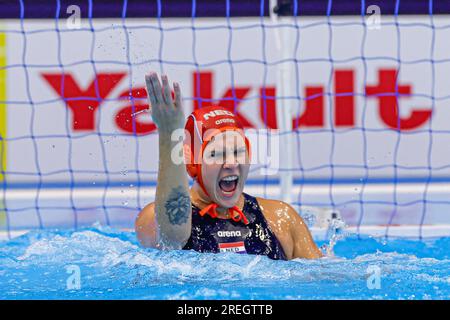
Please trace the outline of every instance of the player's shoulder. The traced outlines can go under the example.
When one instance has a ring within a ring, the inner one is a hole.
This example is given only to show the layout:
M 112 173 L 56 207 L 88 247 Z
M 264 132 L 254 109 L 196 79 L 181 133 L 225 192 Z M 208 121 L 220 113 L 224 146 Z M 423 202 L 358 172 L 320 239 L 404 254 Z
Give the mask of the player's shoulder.
M 142 223 L 146 223 L 153 220 L 155 215 L 155 202 L 153 202 L 148 204 L 141 210 L 136 219 L 136 224 Z
M 257 198 L 259 204 L 265 217 L 268 221 L 273 229 L 274 230 L 282 230 L 282 231 L 290 234 L 294 239 L 296 235 L 301 234 L 305 234 L 308 230 L 306 225 L 304 221 L 300 215 L 290 204 L 280 200 L 260 198 Z M 279 233 L 281 235 L 283 234 Z
M 145 211 L 150 212 L 154 212 L 155 208 L 155 202 L 152 202 L 148 204 L 143 208 L 143 212 L 145 209 Z
M 150 203 L 143 208 L 137 217 L 135 221 L 135 231 L 138 239 L 141 244 L 145 247 L 156 247 L 156 231 L 157 229 L 155 217 L 155 203 Z
M 266 215 L 278 218 L 278 219 L 283 218 L 289 218 L 293 216 L 297 216 L 298 215 L 295 209 L 289 204 L 283 201 L 275 199 L 270 199 L 259 197 L 255 197 L 257 200 L 260 207 L 264 213 Z
M 260 205 L 268 206 L 268 207 L 277 209 L 280 208 L 280 209 L 293 210 L 295 211 L 295 209 L 289 204 L 288 203 L 281 200 L 275 199 L 271 199 L 259 197 L 255 197 Z

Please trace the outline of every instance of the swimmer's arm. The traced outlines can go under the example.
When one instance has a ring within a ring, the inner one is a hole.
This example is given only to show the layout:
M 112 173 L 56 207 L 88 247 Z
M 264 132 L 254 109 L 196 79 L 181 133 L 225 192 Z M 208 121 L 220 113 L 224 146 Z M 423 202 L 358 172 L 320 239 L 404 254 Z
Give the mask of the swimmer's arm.
M 309 230 L 306 224 L 300 215 L 296 212 L 297 211 L 290 206 L 288 212 L 292 222 L 290 226 L 291 236 L 293 240 L 293 253 L 291 259 L 300 258 L 311 259 L 315 259 L 323 257 L 322 253 L 315 243 Z
M 172 141 L 171 136 L 173 131 L 184 127 L 184 117 L 181 104 L 181 93 L 178 85 L 174 85 L 175 101 L 172 100 L 170 87 L 166 77 L 162 77 L 163 87 L 162 89 L 156 74 L 152 74 L 146 78 L 148 95 L 152 108 L 152 118 L 158 127 L 159 137 L 159 166 L 156 193 L 154 206 L 148 208 L 149 212 L 153 209 L 154 215 L 142 211 L 136 222 L 136 229 L 137 235 L 143 245 L 165 249 L 181 249 L 189 239 L 191 231 L 191 206 L 186 167 L 184 162 L 172 160 L 172 150 L 177 150 L 182 141 Z M 146 223 L 145 227 L 138 229 Z

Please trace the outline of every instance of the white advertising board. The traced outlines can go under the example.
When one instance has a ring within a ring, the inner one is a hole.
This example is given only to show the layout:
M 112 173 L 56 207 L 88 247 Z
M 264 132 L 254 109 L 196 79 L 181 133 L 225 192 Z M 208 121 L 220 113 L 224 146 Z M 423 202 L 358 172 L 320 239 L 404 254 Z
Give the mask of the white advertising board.
M 434 17 L 435 28 L 431 30 L 429 17 L 409 16 L 398 18 L 398 25 L 390 18 L 383 18 L 380 29 L 368 29 L 363 26 L 359 17 L 333 17 L 329 26 L 325 18 L 302 18 L 283 27 L 272 25 L 270 21 L 251 18 L 221 19 L 165 19 L 128 19 L 125 26 L 121 20 L 92 20 L 92 26 L 84 19 L 80 29 L 68 29 L 63 20 L 57 28 L 53 20 L 28 20 L 22 27 L 19 21 L 10 20 L 2 23 L 6 36 L 6 86 L 7 182 L 51 182 L 100 183 L 109 177 L 110 181 L 135 181 L 138 175 L 142 181 L 155 181 L 158 159 L 157 132 L 149 114 L 144 112 L 135 116 L 138 135 L 134 135 L 130 90 L 137 111 L 147 107 L 143 76 L 150 71 L 168 74 L 170 80 L 181 82 L 186 115 L 191 112 L 201 96 L 203 106 L 213 101 L 237 111 L 248 127 L 276 129 L 274 92 L 276 81 L 276 71 L 280 64 L 287 63 L 293 71 L 292 84 L 297 95 L 286 99 L 295 99 L 294 127 L 298 129 L 292 146 L 280 146 L 279 155 L 288 147 L 295 149 L 294 176 L 309 179 L 333 179 L 363 177 L 387 179 L 417 177 L 450 177 L 449 76 L 450 72 L 448 16 Z M 291 30 L 290 60 L 283 62 L 276 46 L 276 31 L 281 32 L 283 28 Z M 261 177 L 257 163 L 250 177 Z

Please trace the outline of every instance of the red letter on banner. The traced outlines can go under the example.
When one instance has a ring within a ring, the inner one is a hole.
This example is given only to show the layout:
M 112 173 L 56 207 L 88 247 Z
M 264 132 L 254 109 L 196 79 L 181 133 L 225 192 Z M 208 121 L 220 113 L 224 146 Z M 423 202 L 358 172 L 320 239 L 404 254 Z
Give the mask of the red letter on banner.
M 298 122 L 298 127 L 324 127 L 324 100 L 323 93 L 324 89 L 320 86 L 316 86 L 312 87 L 309 86 L 305 88 L 305 94 L 306 98 L 305 105 L 305 109 L 302 115 L 297 119 L 293 119 L 293 128 L 296 129 Z
M 139 122 L 139 118 L 146 113 L 137 113 L 149 108 L 148 104 L 138 100 L 134 103 L 121 109 L 117 114 L 115 118 L 116 125 L 120 128 L 126 132 L 130 133 L 141 134 L 146 134 L 156 130 L 156 125 L 153 123 L 147 123 L 140 121 Z M 147 99 L 147 93 L 145 88 L 136 88 L 131 91 L 127 90 L 123 92 L 120 96 L 120 98 L 139 99 Z
M 411 85 L 400 85 L 397 81 L 397 71 L 393 69 L 382 69 L 378 71 L 379 81 L 377 86 L 366 86 L 366 96 L 374 96 L 378 99 L 380 115 L 385 124 L 394 129 L 407 130 L 412 130 L 422 125 L 431 118 L 431 110 L 416 110 L 411 113 L 410 117 L 405 119 L 400 118 L 397 97 L 400 98 L 402 97 L 397 95 L 411 95 Z
M 323 91 L 323 87 L 317 86 L 319 87 L 306 87 L 305 90 L 306 99 L 305 104 L 305 109 L 301 116 L 293 120 L 293 129 L 300 127 L 324 127 L 324 110 Z M 276 91 L 274 87 L 260 88 L 260 118 L 269 129 L 277 129 L 276 106 Z
M 260 108 L 260 118 L 268 129 L 277 129 L 276 105 L 276 91 L 274 87 L 266 87 L 264 88 L 260 88 L 260 102 L 259 100 Z
M 54 90 L 65 102 L 73 114 L 72 127 L 74 131 L 87 130 L 95 130 L 95 117 L 96 111 L 102 102 L 127 73 L 99 73 L 86 90 L 81 89 L 76 82 L 71 74 L 42 74 L 43 78 L 47 81 Z
M 336 70 L 335 73 L 334 85 L 335 89 L 335 124 L 337 127 L 346 126 L 354 126 L 355 124 L 354 84 L 354 74 L 353 70 Z

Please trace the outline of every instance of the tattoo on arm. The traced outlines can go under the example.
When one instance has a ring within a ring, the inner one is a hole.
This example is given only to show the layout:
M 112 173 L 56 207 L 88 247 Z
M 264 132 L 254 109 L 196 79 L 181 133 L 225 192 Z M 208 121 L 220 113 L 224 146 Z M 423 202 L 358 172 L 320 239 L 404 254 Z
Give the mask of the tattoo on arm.
M 180 186 L 173 189 L 170 194 L 165 204 L 166 213 L 167 213 L 169 220 L 171 224 L 180 225 L 186 223 L 188 219 L 190 212 L 190 198 L 183 187 Z

